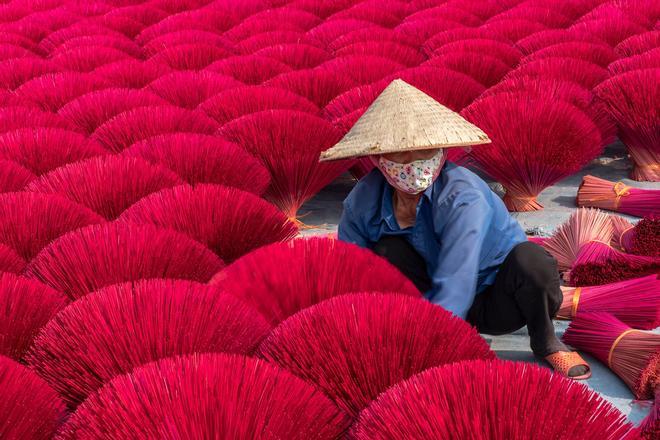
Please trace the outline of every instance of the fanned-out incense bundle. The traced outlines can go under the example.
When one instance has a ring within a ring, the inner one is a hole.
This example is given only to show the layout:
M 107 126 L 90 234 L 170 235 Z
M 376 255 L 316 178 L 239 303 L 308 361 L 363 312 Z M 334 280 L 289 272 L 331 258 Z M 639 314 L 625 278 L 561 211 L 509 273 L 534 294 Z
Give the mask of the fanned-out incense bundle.
M 572 319 L 580 312 L 607 312 L 634 328 L 652 330 L 660 325 L 660 279 L 657 275 L 653 274 L 648 276 L 604 285 L 588 286 L 574 288 L 570 287 L 562 287 L 563 301 L 556 317 L 562 319 Z
M 577 199 L 577 206 L 592 207 L 614 211 L 640 217 L 653 216 L 660 216 L 660 190 L 646 189 L 631 187 L 622 182 L 613 182 L 590 175 L 585 175 L 578 190 Z
M 579 313 L 569 326 L 562 339 L 566 343 L 591 354 L 605 364 L 627 384 L 637 398 L 645 400 L 653 398 L 653 393 L 660 380 L 660 335 L 648 331 L 633 329 L 608 313 Z

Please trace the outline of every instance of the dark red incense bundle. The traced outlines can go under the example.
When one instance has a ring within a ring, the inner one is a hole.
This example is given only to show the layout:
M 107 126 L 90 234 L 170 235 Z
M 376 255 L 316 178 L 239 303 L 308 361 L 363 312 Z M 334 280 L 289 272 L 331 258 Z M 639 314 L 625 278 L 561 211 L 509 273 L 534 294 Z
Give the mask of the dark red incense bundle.
M 578 206 L 594 207 L 640 217 L 654 217 L 660 215 L 660 190 L 636 188 L 627 185 L 622 182 L 613 182 L 590 175 L 585 175 L 578 190 L 576 202 Z
M 0 355 L 0 405 L 0 438 L 11 440 L 31 439 L 36 440 L 47 440 L 53 438 L 60 425 L 66 417 L 66 407 L 56 393 L 50 388 L 46 382 L 29 369 L 7 357 Z
M 27 184 L 37 177 L 27 169 L 15 162 L 10 160 L 0 160 L 0 193 L 20 191 Z
M 148 85 L 147 89 L 174 105 L 192 110 L 207 99 L 223 91 L 236 87 L 242 86 L 244 84 L 230 76 L 207 71 L 185 71 L 183 72 L 176 72 L 164 75 L 155 80 Z
M 350 292 L 367 291 L 395 292 L 419 297 L 420 293 L 409 280 L 385 260 L 368 250 L 336 240 L 321 238 L 308 238 L 265 246 L 237 260 L 215 276 L 210 283 L 245 300 L 259 310 L 271 323 L 276 324 L 299 311 L 327 299 Z M 284 267 L 279 262 L 288 261 Z
M 183 71 L 186 70 L 198 71 L 203 69 L 217 60 L 231 56 L 233 54 L 226 49 L 214 45 L 203 43 L 192 43 L 190 44 L 181 44 L 163 49 L 149 59 L 150 61 L 163 64 L 175 70 Z
M 565 57 L 550 57 L 529 62 L 521 65 L 506 76 L 505 79 L 509 79 L 525 77 L 534 77 L 551 78 L 561 80 L 574 82 L 589 90 L 608 78 L 608 72 L 602 67 L 588 61 Z
M 268 169 L 272 177 L 271 184 L 264 197 L 275 203 L 289 218 L 295 218 L 298 210 L 304 202 L 349 168 L 352 163 L 344 161 L 333 163 L 319 163 L 318 159 L 321 152 L 335 144 L 341 136 L 341 132 L 330 123 L 318 117 L 300 111 L 284 110 L 270 110 L 250 114 L 234 120 L 224 125 L 220 132 L 226 138 L 244 147 L 252 154 L 261 160 Z
M 660 335 L 647 331 L 633 329 L 608 313 L 593 313 L 579 313 L 570 324 L 562 339 L 566 343 L 591 354 L 606 365 L 625 382 L 637 398 L 644 400 L 653 398 L 653 393 L 660 380 Z
M 621 42 L 613 49 L 619 57 L 629 57 L 641 54 L 655 48 L 660 47 L 660 30 L 654 30 L 631 36 Z
M 511 67 L 515 67 L 521 59 L 522 55 L 518 49 L 505 42 L 484 38 L 471 38 L 450 42 L 441 42 L 442 35 L 431 39 L 425 43 L 425 49 L 429 55 L 440 56 L 445 54 L 460 53 L 468 52 L 478 54 L 487 54 L 488 56 L 495 57 Z
M 167 168 L 152 164 L 142 159 L 115 155 L 109 155 L 77 162 L 61 167 L 42 176 L 28 185 L 26 191 L 51 194 L 59 194 L 81 205 L 85 206 L 108 220 L 114 220 L 127 208 L 148 194 L 183 183 L 182 179 Z
M 25 192 L 0 194 L 0 242 L 12 248 L 24 259 L 28 261 L 38 254 L 48 243 L 67 232 L 89 225 L 106 222 L 103 218 L 87 208 L 58 195 L 40 194 Z
M 114 86 L 139 89 L 145 86 L 154 80 L 170 71 L 170 67 L 159 63 L 130 59 L 126 59 L 117 62 L 106 64 L 94 70 L 94 74 L 105 79 Z
M 218 124 L 200 111 L 191 111 L 172 106 L 145 106 L 122 112 L 96 129 L 92 136 L 96 140 L 108 150 L 117 153 L 122 151 L 136 142 L 161 134 L 180 132 L 207 134 L 212 134 L 218 129 Z
M 212 71 L 229 75 L 246 84 L 257 85 L 262 83 L 273 77 L 283 73 L 291 71 L 291 67 L 284 63 L 275 59 L 263 56 L 248 55 L 238 56 L 223 59 L 214 63 L 204 70 Z
M 121 223 L 108 223 L 82 228 L 64 235 L 50 243 L 40 254 L 31 261 L 25 271 L 26 277 L 36 279 L 66 294 L 70 299 L 77 299 L 90 292 L 112 284 L 150 278 L 163 278 L 186 279 L 205 283 L 224 266 L 222 261 L 211 251 L 201 244 L 178 232 L 160 229 L 151 225 L 129 225 Z
M 373 293 L 362 293 L 336 297 L 305 309 L 279 324 L 262 343 L 257 351 L 258 355 L 317 385 L 341 408 L 354 418 L 382 392 L 391 386 L 430 367 L 473 359 L 494 359 L 494 354 L 477 332 L 464 321 L 423 299 L 408 296 Z
M 354 82 L 349 77 L 336 72 L 321 68 L 305 69 L 281 74 L 265 82 L 263 85 L 281 88 L 295 93 L 307 99 L 320 108 L 324 107 L 325 105 L 338 95 L 344 92 L 353 86 Z
M 422 63 L 425 59 L 422 53 L 412 46 L 391 41 L 372 41 L 370 42 L 355 43 L 343 47 L 335 51 L 335 56 L 338 57 L 350 55 L 365 55 L 378 56 L 388 58 L 406 66 L 416 66 Z
M 79 130 L 87 135 L 91 134 L 101 125 L 118 114 L 136 107 L 168 104 L 165 100 L 148 91 L 125 88 L 109 88 L 83 95 L 71 101 L 59 110 L 58 114 L 71 123 Z
M 4 272 L 15 273 L 17 274 L 22 273 L 26 265 L 26 262 L 14 249 L 7 245 L 0 243 L 0 271 Z
M 613 236 L 613 227 L 611 219 L 609 215 L 597 209 L 580 208 L 573 212 L 569 219 L 560 225 L 550 238 L 544 241 L 543 247 L 550 252 L 557 261 L 560 271 L 570 269 L 573 265 L 582 246 L 590 242 L 599 242 L 609 244 Z
M 82 95 L 93 91 L 102 89 L 110 86 L 109 82 L 101 77 L 90 73 L 68 72 L 52 73 L 39 76 L 24 83 L 14 91 L 15 93 L 22 98 L 34 103 L 40 108 L 46 111 L 56 112 L 63 106 L 70 101 Z
M 497 58 L 484 54 L 478 54 L 467 52 L 457 52 L 455 53 L 447 53 L 432 57 L 429 61 L 425 62 L 424 65 L 443 67 L 466 74 L 485 86 L 490 87 L 498 83 L 511 69 L 507 64 Z
M 348 55 L 338 57 L 324 63 L 318 67 L 351 79 L 357 86 L 362 86 L 371 84 L 381 80 L 387 76 L 404 69 L 404 65 L 386 57 L 370 55 Z
M 520 93 L 502 93 L 477 100 L 462 113 L 466 118 L 483 129 L 494 142 L 487 148 L 476 148 L 472 150 L 471 157 L 479 168 L 501 183 L 506 190 L 504 201 L 510 211 L 529 211 L 543 209 L 535 199 L 542 190 L 578 170 L 601 152 L 602 139 L 597 127 L 588 116 L 572 105 L 559 101 L 546 101 Z
M 136 143 L 124 151 L 123 155 L 133 157 L 140 157 L 153 164 L 164 166 L 174 172 L 186 182 L 190 184 L 209 183 L 238 188 L 259 195 L 264 193 L 270 182 L 270 175 L 267 169 L 253 156 L 237 145 L 216 136 L 204 135 L 192 133 L 174 133 L 155 136 Z
M 648 30 L 641 25 L 629 20 L 619 17 L 607 17 L 588 20 L 576 23 L 567 29 L 577 32 L 578 33 L 585 33 L 598 38 L 604 41 L 612 47 L 614 47 L 621 42 L 633 35 L 639 34 Z
M 572 319 L 580 312 L 604 312 L 609 313 L 634 328 L 653 330 L 660 325 L 660 279 L 654 274 L 649 276 L 602 285 L 578 287 L 574 288 L 562 287 L 564 298 L 557 316 L 563 319 Z
M 611 75 L 613 76 L 636 70 L 647 69 L 656 69 L 660 68 L 660 62 L 658 58 L 660 55 L 660 46 L 638 55 L 622 58 L 608 65 L 608 69 Z
M 660 217 L 655 218 L 647 217 L 639 221 L 634 226 L 628 223 L 629 226 L 624 229 L 618 230 L 615 226 L 615 236 L 612 240 L 619 245 L 618 247 L 626 252 L 637 255 L 645 255 L 649 257 L 660 257 Z
M 129 372 L 134 368 L 152 361 L 173 356 L 201 352 L 251 353 L 272 328 L 259 313 L 236 298 L 204 284 L 177 280 L 147 280 L 110 286 L 85 296 L 60 312 L 41 330 L 26 358 L 30 366 L 55 389 L 70 406 L 76 406 L 97 389 L 116 376 Z M 187 330 L 181 331 L 183 325 Z
M 68 300 L 65 295 L 50 288 L 36 281 L 27 279 L 10 273 L 1 273 L 0 278 L 0 308 L 3 312 L 0 316 L 0 355 L 7 356 L 17 361 L 21 360 L 38 332 L 55 314 L 67 304 Z
M 330 59 L 331 57 L 329 53 L 323 49 L 313 45 L 297 44 L 283 44 L 268 47 L 258 51 L 253 55 L 268 57 L 284 63 L 288 65 L 295 70 L 309 69 L 317 66 Z
M 654 97 L 660 93 L 660 69 L 652 69 L 636 70 L 613 76 L 595 89 L 595 93 L 607 103 L 610 112 L 619 127 L 619 136 L 626 146 L 635 165 L 631 177 L 636 180 L 660 181 L 660 111 L 655 104 Z
M 274 206 L 255 195 L 241 190 L 215 185 L 201 184 L 193 187 L 186 185 L 160 191 L 145 197 L 126 210 L 118 220 L 125 222 L 139 224 L 149 223 L 164 228 L 172 229 L 186 234 L 209 247 L 227 263 L 231 262 L 255 249 L 271 243 L 288 241 L 298 234 L 298 227 Z
M 598 394 L 584 386 L 536 365 L 522 362 L 474 360 L 430 369 L 390 388 L 362 413 L 349 434 L 349 438 L 356 440 L 379 440 L 404 438 L 412 440 L 423 440 L 431 438 L 489 440 L 494 439 L 523 440 L 531 438 L 542 440 L 569 438 L 594 440 L 636 438 L 633 425 L 627 421 L 626 417 Z
M 654 401 L 649 414 L 641 423 L 639 427 L 642 432 L 642 435 L 645 439 L 650 440 L 656 439 L 660 434 L 660 387 L 657 387 L 654 394 L 655 394 Z
M 106 64 L 132 58 L 132 56 L 121 50 L 108 47 L 99 44 L 97 45 L 91 45 L 76 47 L 66 50 L 61 50 L 56 52 L 51 55 L 50 60 L 65 70 L 69 71 L 84 72 L 90 72 L 97 68 Z
M 91 440 L 105 435 L 115 438 L 131 437 L 137 440 L 146 440 L 160 437 L 165 433 L 175 433 L 183 438 L 228 438 L 245 440 L 310 439 L 328 440 L 340 438 L 350 425 L 350 419 L 316 388 L 291 374 L 263 361 L 238 355 L 216 354 L 195 354 L 187 356 L 166 359 L 139 367 L 129 374 L 117 377 L 82 404 L 62 428 L 61 435 L 63 439 Z
M 660 258 L 635 255 L 622 252 L 615 249 L 609 245 L 601 242 L 590 242 L 581 247 L 570 273 L 570 283 L 574 286 L 579 286 L 603 284 L 640 277 L 646 275 L 660 273 Z
M 26 168 L 37 176 L 41 175 L 61 166 L 84 159 L 103 155 L 108 153 L 98 143 L 85 137 L 81 134 L 59 128 L 44 127 L 31 129 L 25 128 L 6 132 L 0 135 L 0 158 L 14 161 Z M 29 125 L 29 119 L 24 122 Z
M 603 44 L 578 41 L 574 42 L 567 42 L 554 44 L 534 52 L 520 60 L 522 64 L 539 59 L 555 57 L 563 57 L 574 58 L 584 60 L 600 66 L 605 67 L 617 59 L 617 56 L 610 46 Z

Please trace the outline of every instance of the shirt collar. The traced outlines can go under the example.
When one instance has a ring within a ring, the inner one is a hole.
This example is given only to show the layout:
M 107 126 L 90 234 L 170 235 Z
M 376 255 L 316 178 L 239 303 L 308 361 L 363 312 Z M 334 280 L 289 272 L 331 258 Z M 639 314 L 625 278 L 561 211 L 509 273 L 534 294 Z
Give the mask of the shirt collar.
M 394 214 L 392 197 L 394 189 L 383 177 L 383 189 L 381 199 L 381 215 L 382 221 L 384 221 L 391 230 L 400 230 L 400 228 Z M 435 185 L 441 185 L 440 176 L 433 182 L 433 184 L 423 192 L 418 205 L 418 209 L 425 198 L 430 203 L 432 203 L 432 198 Z

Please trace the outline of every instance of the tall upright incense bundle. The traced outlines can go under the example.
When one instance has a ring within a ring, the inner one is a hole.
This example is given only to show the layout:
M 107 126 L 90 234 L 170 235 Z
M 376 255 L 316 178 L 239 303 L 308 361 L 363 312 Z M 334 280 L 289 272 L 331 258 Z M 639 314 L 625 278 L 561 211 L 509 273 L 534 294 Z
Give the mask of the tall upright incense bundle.
M 544 241 L 543 246 L 557 259 L 559 270 L 567 270 L 572 267 L 582 246 L 590 242 L 597 241 L 606 243 L 610 243 L 613 233 L 613 227 L 609 215 L 597 209 L 584 208 L 580 208 L 573 213 L 566 222 L 560 225 L 550 238 Z
M 633 329 L 608 313 L 587 312 L 579 313 L 570 324 L 562 339 L 566 343 L 591 354 L 606 365 L 625 382 L 637 398 L 645 400 L 653 398 L 653 394 L 660 381 L 660 335 L 649 331 Z
M 580 312 L 607 312 L 634 328 L 650 330 L 660 326 L 660 278 L 655 274 L 644 277 L 596 286 L 586 286 L 574 288 L 570 287 L 562 287 L 563 301 L 557 316 L 562 319 L 572 319 Z
M 613 182 L 590 175 L 585 175 L 577 192 L 577 206 L 592 207 L 599 208 L 631 215 L 639 217 L 652 217 L 660 216 L 660 190 L 637 188 L 629 186 L 622 182 Z

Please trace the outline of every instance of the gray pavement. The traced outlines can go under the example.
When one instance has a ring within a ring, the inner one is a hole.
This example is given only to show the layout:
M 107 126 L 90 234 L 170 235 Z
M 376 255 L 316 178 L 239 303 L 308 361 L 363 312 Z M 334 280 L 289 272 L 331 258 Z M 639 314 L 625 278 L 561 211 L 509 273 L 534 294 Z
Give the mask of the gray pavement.
M 630 165 L 622 145 L 618 143 L 608 147 L 602 157 L 595 160 L 578 173 L 563 180 L 542 192 L 538 199 L 544 207 L 543 211 L 513 214 L 528 233 L 545 236 L 549 235 L 560 224 L 567 219 L 575 208 L 575 198 L 578 186 L 583 176 L 589 174 L 615 181 L 622 180 L 629 185 L 648 188 L 660 189 L 660 183 L 638 182 L 627 179 Z M 356 181 L 348 174 L 344 174 L 301 208 L 300 213 L 305 224 L 313 226 L 303 231 L 303 235 L 312 235 L 327 234 L 336 231 L 342 208 L 341 203 Z M 589 356 L 585 355 L 592 368 L 593 377 L 584 383 L 595 390 L 625 414 L 635 423 L 641 421 L 649 412 L 649 405 L 645 403 L 635 402 L 632 394 L 625 384 L 604 365 Z M 498 356 L 504 359 L 541 363 L 530 351 L 526 327 L 512 334 L 494 337 L 484 336 Z M 555 327 L 558 335 L 562 335 L 567 326 L 567 322 L 555 321 Z M 491 187 L 497 192 L 501 191 L 498 183 L 491 183 Z

